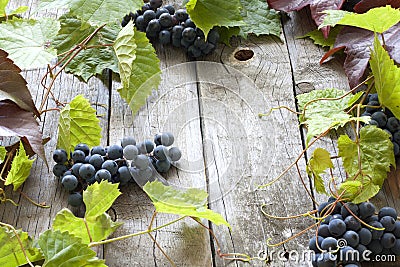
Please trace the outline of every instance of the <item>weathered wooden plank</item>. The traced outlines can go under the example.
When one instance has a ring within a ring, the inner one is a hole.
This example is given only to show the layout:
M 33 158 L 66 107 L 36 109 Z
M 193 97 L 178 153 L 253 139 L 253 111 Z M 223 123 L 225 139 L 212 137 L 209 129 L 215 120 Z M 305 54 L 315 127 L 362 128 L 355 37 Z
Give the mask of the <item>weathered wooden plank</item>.
M 116 143 L 124 136 L 133 135 L 137 141 L 152 140 L 156 132 L 169 131 L 175 135 L 175 145 L 182 150 L 182 158 L 177 164 L 176 169 L 169 172 L 166 177 L 171 184 L 179 188 L 192 187 L 206 189 L 206 179 L 204 172 L 203 152 L 199 118 L 198 96 L 197 91 L 195 65 L 189 64 L 178 65 L 188 61 L 184 50 L 158 46 L 156 50 L 161 62 L 161 66 L 163 70 L 162 83 L 157 91 L 148 99 L 147 104 L 133 117 L 128 106 L 120 97 L 116 90 L 120 85 L 113 81 L 112 102 L 110 120 L 110 144 Z M 183 222 L 172 225 L 153 234 L 157 241 L 177 266 L 212 266 L 212 258 L 210 248 L 208 232 L 204 229 L 189 219 Z M 152 241 L 147 235 L 105 245 L 105 259 L 109 266 L 169 266 L 169 263 Z M 119 220 L 126 222 L 115 234 L 116 236 L 144 230 L 148 227 L 154 208 L 147 196 L 138 186 L 131 184 L 129 186 L 122 188 L 123 195 L 118 198 L 114 207 Z M 159 226 L 173 220 L 177 216 L 158 214 L 153 226 Z M 124 251 L 123 256 L 120 251 Z
M 285 262 L 277 257 L 278 252 L 303 251 L 307 248 L 304 239 L 298 239 L 276 248 L 267 248 L 266 240 L 272 237 L 272 244 L 281 241 L 306 228 L 311 222 L 303 219 L 287 221 L 266 219 L 260 211 L 261 204 L 266 204 L 265 211 L 271 215 L 286 216 L 301 213 L 312 209 L 312 201 L 308 198 L 294 167 L 275 184 L 263 190 L 256 190 L 258 185 L 270 182 L 289 165 L 293 162 L 302 150 L 300 134 L 297 124 L 297 117 L 286 110 L 277 111 L 262 119 L 258 119 L 258 113 L 267 112 L 271 107 L 286 106 L 293 109 L 294 104 L 292 77 L 286 45 L 276 38 L 270 37 L 252 37 L 248 40 L 236 43 L 231 47 L 223 47 L 207 59 L 223 63 L 211 65 L 201 62 L 196 63 L 199 80 L 200 102 L 202 118 L 202 129 L 203 139 L 207 140 L 205 150 L 207 172 L 211 208 L 223 214 L 232 227 L 231 231 L 223 227 L 213 227 L 216 235 L 220 242 L 222 252 L 246 253 L 254 257 L 261 252 L 268 252 L 272 261 L 272 266 L 308 266 L 308 262 Z M 249 60 L 241 61 L 233 57 L 238 50 L 251 50 L 255 55 Z M 235 263 L 216 257 L 216 266 L 242 266 L 240 262 Z M 265 265 L 260 261 L 254 260 L 249 265 L 258 266 Z M 304 169 L 304 160 L 300 159 L 299 165 Z

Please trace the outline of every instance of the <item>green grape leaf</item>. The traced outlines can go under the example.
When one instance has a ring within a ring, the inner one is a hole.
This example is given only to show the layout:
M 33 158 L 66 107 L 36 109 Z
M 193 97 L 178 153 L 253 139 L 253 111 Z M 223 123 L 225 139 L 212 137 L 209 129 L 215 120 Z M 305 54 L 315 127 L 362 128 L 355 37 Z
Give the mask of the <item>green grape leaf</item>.
M 330 157 L 330 153 L 326 150 L 322 148 L 316 148 L 313 152 L 313 153 L 307 165 L 306 169 L 308 174 L 314 178 L 314 182 L 315 186 L 317 192 L 320 193 L 326 194 L 326 192 L 323 179 L 322 179 L 321 175 L 325 173 L 325 171 L 329 168 L 333 168 L 333 164 Z
M 64 232 L 48 230 L 41 234 L 39 238 L 38 243 L 45 257 L 45 261 L 42 267 L 67 267 L 74 266 L 78 267 L 85 266 L 91 266 L 91 261 L 98 262 L 100 261 L 95 257 L 96 253 L 80 240 L 82 239 L 75 237 L 66 231 Z
M 0 18 L 8 16 L 10 16 L 23 13 L 27 11 L 28 9 L 28 7 L 26 6 L 21 6 L 14 10 L 9 10 L 6 8 L 9 2 L 9 0 L 0 0 Z
M 124 85 L 129 88 L 130 77 L 132 74 L 132 67 L 133 63 L 136 58 L 136 49 L 137 47 L 135 41 L 133 22 L 129 22 L 119 33 L 114 43 L 113 47 L 118 60 L 118 66 L 121 80 Z
M 300 111 L 304 110 L 305 106 L 310 100 L 315 102 L 313 102 L 307 105 L 304 116 L 300 116 L 300 123 L 307 125 L 307 143 L 315 136 L 317 136 L 325 132 L 330 129 L 337 129 L 344 126 L 347 123 L 351 121 L 357 121 L 368 122 L 370 117 L 353 117 L 345 112 L 345 109 L 348 108 L 349 103 L 352 99 L 351 94 L 341 98 L 347 91 L 336 89 L 325 89 L 323 90 L 314 90 L 309 93 L 302 94 L 297 96 Z M 314 101 L 315 99 L 323 98 L 326 100 L 321 100 Z M 330 99 L 332 100 L 327 100 L 326 98 Z
M 5 183 L 5 185 L 13 185 L 13 190 L 16 191 L 25 181 L 29 176 L 34 160 L 30 160 L 28 155 L 27 157 L 23 144 L 20 142 L 19 148 L 17 153 L 14 158 L 11 165 L 11 168 L 7 176 Z
M 387 5 L 388 6 L 370 9 L 368 12 L 360 14 L 356 13 L 339 10 L 329 10 L 325 11 L 326 15 L 323 22 L 319 27 L 319 29 L 326 26 L 344 25 L 357 27 L 361 28 L 375 32 L 382 33 L 386 31 L 400 21 L 400 10 Z
M 370 64 L 372 72 L 374 76 L 375 87 L 379 97 L 379 101 L 381 105 L 390 109 L 395 116 L 400 120 L 400 69 L 394 62 L 390 57 L 385 49 L 381 45 L 376 35 L 375 37 L 374 44 L 374 50 L 371 54 Z
M 339 191 L 339 195 L 343 193 L 342 197 L 343 199 L 347 199 L 352 202 L 356 204 L 367 201 L 378 193 L 380 189 L 380 186 L 375 184 L 370 180 L 366 180 L 365 184 L 358 180 L 355 181 L 346 181 L 340 185 Z
M 5 227 L 0 227 L 0 266 L 20 266 L 28 263 L 23 253 L 22 249 L 15 232 Z M 21 242 L 28 257 L 31 262 L 38 261 L 44 258 L 39 249 L 34 247 L 32 238 L 27 235 L 29 234 L 20 230 L 16 231 Z
M 337 36 L 341 30 L 342 30 L 343 26 L 336 26 L 330 28 L 328 39 L 324 37 L 323 32 L 318 29 L 312 30 L 314 31 L 309 32 L 305 35 L 298 38 L 310 38 L 314 43 L 315 44 L 324 47 L 329 47 L 329 49 L 332 49 L 334 45 Z
M 230 46 L 230 41 L 231 37 L 236 36 L 238 36 L 241 30 L 240 27 L 216 27 L 215 29 L 217 30 L 220 36 L 219 41 L 229 46 Z
M 67 1 L 63 0 L 41 0 L 37 10 L 52 9 L 56 9 L 69 8 L 71 14 L 76 16 L 84 22 L 88 23 L 92 26 L 100 26 L 104 24 L 113 23 L 117 21 L 125 15 L 130 11 L 134 11 L 140 9 L 143 4 L 143 0 L 115 0 L 111 1 L 107 0 L 93 0 L 89 1 L 83 0 L 71 0 Z M 86 27 L 83 24 L 82 27 Z
M 51 41 L 55 36 L 59 28 L 59 24 L 57 20 L 45 18 L 36 21 L 34 20 L 29 20 L 14 18 L 12 19 L 0 24 L 0 48 L 4 50 L 9 54 L 9 58 L 13 60 L 20 68 L 29 69 L 43 67 L 50 63 L 52 59 L 56 58 L 57 52 L 51 45 Z
M 390 170 L 390 165 L 395 166 L 395 161 L 393 149 L 393 144 L 389 138 L 389 134 L 375 126 L 365 126 L 361 128 L 358 144 L 346 135 L 341 135 L 338 140 L 338 147 L 339 151 L 338 155 L 343 158 L 343 165 L 345 170 L 349 175 L 349 180 L 354 180 L 355 176 L 359 174 L 355 179 L 362 181 L 367 180 L 371 180 L 374 185 L 382 186 L 384 180 L 387 176 L 387 174 Z M 359 145 L 360 156 L 358 154 L 358 145 Z M 362 159 L 360 164 L 358 158 Z M 359 164 L 361 167 L 361 174 L 359 168 Z
M 122 82 L 122 88 L 118 89 L 120 96 L 125 99 L 134 114 L 146 103 L 146 99 L 151 93 L 153 88 L 157 88 L 161 80 L 161 72 L 159 64 L 159 60 L 152 45 L 150 43 L 145 33 L 135 30 L 134 34 L 136 46 L 136 57 L 132 64 L 131 73 L 129 84 Z
M 240 0 L 243 8 L 241 14 L 246 25 L 240 26 L 240 35 L 246 38 L 248 34 L 252 33 L 257 36 L 262 35 L 266 35 L 270 34 L 275 36 L 280 37 L 281 31 L 281 27 L 280 16 L 278 12 L 273 9 L 269 9 L 267 2 L 264 0 Z
M 92 108 L 88 100 L 81 95 L 78 95 L 68 104 L 61 110 L 58 127 L 58 137 L 57 148 L 61 148 L 65 149 L 68 156 L 78 143 L 84 143 L 91 147 L 99 145 L 101 137 L 101 128 L 99 124 L 99 120 L 96 116 L 96 110 Z
M 187 11 L 191 19 L 196 25 L 199 28 L 203 31 L 206 37 L 211 29 L 215 26 L 221 26 L 228 27 L 241 26 L 246 25 L 241 14 L 241 5 L 240 0 L 233 0 L 229 1 L 221 0 L 190 0 L 186 5 Z
M 73 236 L 81 238 L 83 244 L 88 244 L 91 242 L 90 239 L 91 236 L 93 242 L 104 240 L 115 231 L 115 230 L 124 223 L 117 223 L 112 221 L 110 216 L 106 212 L 98 216 L 86 218 L 79 218 L 74 215 L 69 209 L 64 208 L 56 214 L 52 225 L 53 230 L 67 231 Z M 84 220 L 85 220 L 90 233 L 90 237 L 89 237 Z
M 65 71 L 80 77 L 86 82 L 93 76 L 97 74 L 102 74 L 104 69 L 110 69 L 118 74 L 117 59 L 111 46 L 117 36 L 120 26 L 116 23 L 109 23 L 98 32 L 87 44 L 90 48 L 80 51 L 72 61 L 66 66 Z M 60 18 L 61 27 L 53 42 L 53 44 L 57 51 L 61 55 L 58 59 L 62 59 L 64 53 L 72 49 L 93 33 L 97 29 L 86 23 L 82 23 L 79 19 L 68 14 L 61 17 Z
M 207 200 L 208 196 L 207 192 L 194 188 L 190 188 L 184 191 L 182 191 L 175 189 L 170 186 L 166 186 L 160 182 L 155 181 L 153 182 L 148 182 L 143 188 L 152 201 L 157 211 L 163 213 L 175 214 L 183 216 L 188 216 L 207 219 L 217 225 L 223 224 L 229 227 L 231 227 L 221 215 L 207 208 Z
M 5 147 L 1 146 L 0 147 L 0 163 L 1 165 L 4 161 L 6 157 L 7 151 Z
M 83 200 L 86 207 L 85 218 L 89 219 L 91 217 L 97 217 L 101 215 L 107 211 L 111 206 L 116 199 L 121 193 L 118 188 L 118 184 L 113 184 L 104 180 L 99 183 L 95 183 L 91 185 L 84 191 L 83 196 Z

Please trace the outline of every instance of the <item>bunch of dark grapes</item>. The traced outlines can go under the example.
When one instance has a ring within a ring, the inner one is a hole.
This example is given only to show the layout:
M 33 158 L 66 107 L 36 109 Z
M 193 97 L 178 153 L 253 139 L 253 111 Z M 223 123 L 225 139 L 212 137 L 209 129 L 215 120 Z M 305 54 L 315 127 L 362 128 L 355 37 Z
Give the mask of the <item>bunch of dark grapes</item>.
M 143 5 L 141 10 L 135 12 L 131 12 L 124 17 L 121 24 L 124 27 L 132 20 L 139 31 L 145 32 L 148 38 L 155 41 L 157 40 L 164 45 L 171 44 L 175 47 L 180 47 L 185 49 L 190 57 L 197 58 L 211 53 L 215 48 L 219 40 L 219 34 L 214 28 L 210 31 L 206 40 L 203 32 L 193 23 L 185 9 L 180 9 L 176 10 L 172 5 L 168 5 L 162 6 L 162 0 L 150 0 L 150 2 Z
M 379 108 L 380 105 L 378 97 L 378 94 L 368 94 L 366 101 L 366 105 L 368 105 L 365 110 L 365 111 L 361 116 L 371 116 L 370 125 L 375 125 L 388 133 L 390 137 L 390 139 L 393 143 L 394 149 L 394 153 L 396 157 L 400 157 L 400 122 L 393 114 L 389 109 L 385 109 Z
M 309 242 L 309 249 L 315 252 L 312 265 L 320 267 L 334 267 L 338 266 L 349 267 L 361 266 L 361 262 L 368 259 L 373 261 L 376 255 L 400 255 L 400 221 L 397 221 L 397 213 L 395 209 L 390 207 L 385 207 L 381 208 L 376 216 L 375 211 L 375 206 L 369 202 L 363 202 L 358 205 L 350 202 L 346 203 L 336 202 L 335 198 L 330 198 L 328 202 L 322 203 L 318 208 L 318 216 L 324 217 L 317 231 L 318 235 L 311 238 Z M 373 228 L 364 225 L 361 221 L 373 227 Z
M 53 153 L 53 158 L 56 163 L 53 168 L 54 175 L 60 178 L 63 187 L 70 192 L 68 203 L 72 206 L 78 207 L 83 204 L 82 194 L 81 193 L 88 185 L 105 180 L 122 185 L 126 185 L 130 182 L 135 182 L 142 186 L 149 181 L 154 181 L 156 173 L 166 173 L 171 167 L 171 163 L 178 161 L 181 157 L 181 152 L 179 148 L 170 146 L 174 143 L 174 137 L 172 133 L 166 132 L 155 135 L 154 142 L 149 140 L 139 143 L 132 137 L 126 137 L 122 139 L 120 144 L 117 144 L 106 147 L 96 146 L 91 149 L 85 144 L 80 144 L 76 145 L 68 160 L 66 151 L 62 149 L 56 149 Z

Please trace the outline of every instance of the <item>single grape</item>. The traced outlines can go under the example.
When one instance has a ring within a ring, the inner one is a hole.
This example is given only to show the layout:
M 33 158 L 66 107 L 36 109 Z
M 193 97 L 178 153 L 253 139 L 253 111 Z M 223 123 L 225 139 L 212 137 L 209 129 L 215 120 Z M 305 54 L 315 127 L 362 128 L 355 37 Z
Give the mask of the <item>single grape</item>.
M 124 137 L 121 141 L 121 145 L 124 149 L 127 145 L 136 145 L 136 140 L 131 136 L 128 136 Z
M 345 233 L 346 229 L 346 225 L 343 220 L 337 219 L 333 219 L 335 220 L 330 221 L 328 227 L 329 227 L 329 231 L 333 237 L 339 237 Z
M 400 239 L 397 239 L 394 246 L 391 248 L 391 252 L 395 254 L 396 256 L 400 256 Z
M 185 40 L 182 38 L 180 41 L 180 46 L 186 48 L 186 49 L 192 45 L 192 42 L 189 42 Z
M 192 45 L 188 47 L 188 53 L 189 57 L 196 58 L 200 57 L 202 55 L 202 51 L 200 49 L 193 45 Z
M 107 151 L 107 155 L 109 159 L 113 160 L 118 159 L 123 157 L 123 150 L 122 146 L 118 145 L 112 145 L 108 147 Z
M 372 233 L 366 228 L 362 228 L 356 233 L 358 233 L 359 239 L 359 243 L 366 246 L 367 245 L 371 242 L 372 238 Z
M 123 151 L 123 155 L 125 159 L 129 160 L 133 160 L 137 157 L 139 152 L 136 146 L 134 145 L 128 145 L 124 147 Z
M 149 3 L 151 8 L 155 10 L 160 7 L 162 6 L 162 2 L 164 1 L 160 0 L 150 0 L 150 2 Z
M 370 202 L 363 202 L 358 205 L 359 207 L 359 214 L 361 219 L 364 219 L 370 216 L 374 215 L 376 209 L 374 205 Z
M 343 218 L 341 214 L 334 214 L 333 216 L 332 214 L 331 220 L 336 219 L 344 220 L 343 219 Z
M 84 163 L 89 163 L 91 156 L 86 156 L 85 159 Z
M 360 258 L 359 259 L 360 262 L 363 261 L 367 254 L 365 254 L 369 252 L 365 252 L 368 250 L 366 246 L 361 244 L 360 244 L 355 248 L 358 252 L 358 254 Z
M 378 94 L 376 93 L 372 93 L 374 94 L 369 94 L 369 102 L 372 101 L 380 102 L 379 101 Z
M 356 248 L 358 246 L 359 242 L 359 236 L 355 231 L 349 230 L 344 233 L 342 238 L 346 240 L 348 245 L 354 248 Z
M 220 36 L 217 30 L 212 29 L 209 33 L 207 37 L 207 42 L 208 42 L 215 45 L 218 43 Z
M 382 252 L 383 248 L 382 243 L 381 245 L 380 240 L 376 239 L 374 240 L 372 240 L 368 246 L 367 244 L 367 247 L 370 251 L 376 255 Z
M 107 155 L 106 154 L 106 152 L 104 148 L 105 147 L 100 146 L 96 146 L 92 148 L 91 153 L 92 156 L 97 154 L 103 156 Z
M 397 237 L 395 238 L 400 238 L 400 221 L 396 221 L 395 223 L 395 227 L 393 231 L 393 234 Z
M 331 203 L 327 202 L 322 202 L 318 207 L 318 209 L 317 207 L 319 217 L 323 217 L 327 212 L 329 208 L 327 206 Z
M 74 163 L 81 163 L 85 162 L 85 160 L 86 156 L 84 151 L 79 150 L 75 150 L 72 154 L 72 159 Z
M 71 193 L 68 197 L 68 204 L 74 207 L 78 207 L 82 205 L 83 203 L 83 198 L 81 194 L 80 193 L 74 192 L 75 193 Z
M 139 170 L 143 170 L 147 168 L 149 165 L 149 160 L 147 156 L 145 155 L 138 155 L 135 160 L 134 164 Z
M 53 160 L 57 163 L 63 164 L 67 162 L 68 158 L 66 151 L 63 149 L 55 149 L 53 153 Z
M 203 54 L 206 55 L 210 54 L 215 48 L 215 45 L 211 43 L 207 42 L 207 44 L 206 48 L 202 49 Z
M 207 44 L 204 38 L 202 37 L 196 37 L 195 41 L 194 42 L 194 46 L 201 50 L 205 49 L 207 46 Z
M 115 175 L 116 174 L 118 170 L 118 166 L 116 162 L 112 160 L 106 160 L 102 165 L 102 169 L 104 169 L 108 170 L 111 174 L 111 175 Z
M 345 218 L 350 215 L 354 215 L 358 216 L 359 214 L 359 210 L 358 205 L 354 204 L 355 203 L 348 202 L 343 205 L 341 209 L 341 215 Z M 349 209 L 353 214 L 351 214 L 348 210 Z
M 142 15 L 145 11 L 150 10 L 151 10 L 151 7 L 149 3 L 147 3 L 143 5 L 141 9 L 141 10 Z
M 324 250 L 330 251 L 338 249 L 337 248 L 337 239 L 336 239 L 332 237 L 327 237 L 322 241 L 321 246 L 321 248 Z
M 327 216 L 323 219 L 321 220 L 321 224 L 329 224 L 330 220 L 332 219 L 332 215 L 329 215 Z
M 101 169 L 97 171 L 95 175 L 95 180 L 100 182 L 102 180 L 106 180 L 111 181 L 112 176 L 110 172 L 106 169 Z
M 94 166 L 96 170 L 100 169 L 102 165 L 104 162 L 104 157 L 99 154 L 95 154 L 90 157 L 89 164 L 90 164 Z
M 130 12 L 129 15 L 131 19 L 131 20 L 135 22 L 136 18 L 139 16 L 138 12 Z
M 393 133 L 393 141 L 399 144 L 400 142 L 400 130 Z
M 150 141 L 150 140 L 146 140 L 143 142 L 145 147 L 146 153 L 150 153 L 154 150 L 154 146 L 153 142 Z
M 358 262 L 360 257 L 358 251 L 353 248 L 349 246 L 345 246 L 339 250 L 339 259 L 343 264 L 347 264 L 354 263 Z
M 187 19 L 186 19 L 184 23 L 185 27 L 197 28 L 196 27 L 196 26 L 193 21 L 189 18 Z
M 72 170 L 72 174 L 78 177 L 79 175 L 79 171 L 80 167 L 84 164 L 82 163 L 77 163 L 73 165 L 71 169 Z
M 346 225 L 347 230 L 350 230 L 357 231 L 361 228 L 361 224 L 354 216 L 350 215 L 346 217 L 344 221 Z
M 161 173 L 165 173 L 166 172 L 170 169 L 171 165 L 169 160 L 165 159 L 167 160 L 157 160 L 155 166 L 156 170 Z
M 393 143 L 394 150 L 394 154 L 396 157 L 400 156 L 400 147 L 398 143 L 394 142 Z
M 396 221 L 393 217 L 389 216 L 385 216 L 381 218 L 379 222 L 380 222 L 385 229 L 385 231 L 390 232 L 394 230 L 395 229 L 395 225 Z
M 157 37 L 161 29 L 161 26 L 158 19 L 152 19 L 148 24 L 146 30 L 146 34 L 151 37 Z
M 167 28 L 172 26 L 173 22 L 172 16 L 168 13 L 164 13 L 160 15 L 159 19 L 159 23 L 163 28 Z
M 166 13 L 169 14 L 169 11 L 164 7 L 160 8 L 158 8 L 156 12 L 156 18 L 158 19 L 161 15 Z
M 75 189 L 77 187 L 78 183 L 78 179 L 73 175 L 67 175 L 63 177 L 61 182 L 63 186 L 66 190 L 71 191 Z
M 186 41 L 187 42 L 194 42 L 194 41 L 196 37 L 196 33 L 195 29 L 191 27 L 189 27 L 185 28 L 182 32 L 182 39 Z
M 371 100 L 367 103 L 366 112 L 372 113 L 371 114 L 375 112 L 380 110 L 380 105 L 378 101 L 371 101 Z
M 391 207 L 384 207 L 382 208 L 381 208 L 378 214 L 379 219 L 380 219 L 385 216 L 389 216 L 393 217 L 393 219 L 397 220 L 397 213 L 395 209 Z
M 180 149 L 176 147 L 171 147 L 168 151 L 168 156 L 170 157 L 171 161 L 178 161 L 181 157 L 182 154 L 181 153 Z
M 184 22 L 187 18 L 188 20 L 188 15 L 185 9 L 180 9 L 176 10 L 176 11 L 174 15 L 177 20 L 181 22 Z
M 378 112 L 374 112 L 371 116 L 371 119 L 376 120 L 374 121 L 378 122 L 378 126 L 381 128 L 385 127 L 385 126 L 387 122 L 387 117 L 385 113 L 381 111 L 376 111 Z
M 331 233 L 329 231 L 329 226 L 325 224 L 321 224 L 318 229 L 318 235 L 324 237 L 324 238 L 332 236 L 331 235 Z
M 121 26 L 124 27 L 130 22 L 123 19 L 121 22 Z
M 125 184 L 129 182 L 130 181 L 132 177 L 129 170 L 127 166 L 123 166 L 118 169 L 118 176 L 121 183 L 121 184 Z
M 394 234 L 390 233 L 384 233 L 380 240 L 383 247 L 384 248 L 390 248 L 394 247 L 396 242 L 396 238 Z
M 154 11 L 152 10 L 146 10 L 143 14 L 144 22 L 147 24 L 149 24 L 150 21 L 156 19 L 156 15 Z
M 144 19 L 143 15 L 139 15 L 141 16 L 138 16 L 135 22 L 135 24 L 138 30 L 144 32 L 146 29 L 147 24 Z
M 400 121 L 395 117 L 389 117 L 387 121 L 386 127 L 389 131 L 393 133 L 400 130 Z
M 320 267 L 336 267 L 336 259 L 335 255 L 334 255 L 330 253 L 321 253 L 319 257 L 317 259 L 317 266 Z
M 88 145 L 81 143 L 77 145 L 76 145 L 74 149 L 74 151 L 75 151 L 79 150 L 84 152 L 86 157 L 87 155 L 88 157 L 90 150 L 89 148 Z
M 167 9 L 171 16 L 172 15 L 175 13 L 175 8 L 171 5 L 165 5 L 164 8 Z
M 58 163 L 53 166 L 53 170 L 52 170 L 54 175 L 58 177 L 64 176 L 62 175 L 68 170 L 67 166 L 63 165 L 65 164 Z
M 318 245 L 320 249 L 324 238 L 320 236 L 318 236 L 318 238 L 315 236 L 314 236 L 310 239 L 309 244 L 309 249 L 315 251 L 313 252 L 319 253 L 320 251 L 317 246 L 316 242 L 318 239 Z
M 378 222 L 379 220 L 378 216 L 375 215 L 365 218 L 364 222 L 369 224 L 370 223 L 374 222 L 374 221 Z
M 171 41 L 171 35 L 170 31 L 166 30 L 162 30 L 162 32 L 161 30 L 158 37 L 161 44 L 166 45 L 164 44 L 169 44 Z
M 159 133 L 155 135 L 154 138 L 154 142 L 156 146 L 162 145 L 161 144 L 161 133 Z
M 83 164 L 79 169 L 79 176 L 84 179 L 89 179 L 95 175 L 96 171 L 95 167 L 93 165 L 89 164 Z
M 381 238 L 384 232 L 383 230 L 377 230 L 370 228 L 368 229 L 370 230 L 372 234 L 372 238 L 373 240 L 377 240 L 377 239 Z M 383 228 L 383 225 L 379 222 L 374 221 L 374 222 L 369 223 L 369 225 L 375 228 Z
M 165 146 L 161 145 L 160 145 L 156 147 L 153 152 L 154 156 L 159 160 L 166 160 L 167 158 L 167 154 L 168 152 Z

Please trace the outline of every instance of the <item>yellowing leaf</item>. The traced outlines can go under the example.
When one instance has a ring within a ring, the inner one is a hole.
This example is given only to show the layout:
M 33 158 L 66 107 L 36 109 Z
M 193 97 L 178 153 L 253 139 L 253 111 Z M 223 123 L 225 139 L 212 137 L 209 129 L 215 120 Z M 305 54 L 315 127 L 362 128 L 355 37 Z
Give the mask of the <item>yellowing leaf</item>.
M 85 216 L 86 218 L 95 217 L 99 216 L 106 212 L 111 206 L 115 200 L 121 193 L 118 188 L 118 184 L 113 184 L 105 180 L 100 183 L 95 183 L 91 185 L 84 191 L 83 196 L 83 200 L 85 204 L 86 208 Z
M 57 147 L 65 149 L 68 156 L 78 143 L 85 143 L 90 147 L 99 145 L 101 137 L 101 128 L 99 124 L 99 120 L 96 116 L 96 110 L 92 108 L 88 100 L 81 95 L 78 95 L 67 105 L 61 110 L 58 128 L 58 138 Z
M 200 218 L 204 218 L 212 222 L 217 225 L 223 224 L 229 227 L 231 227 L 221 215 L 207 208 L 207 200 L 208 194 L 204 191 L 194 188 L 190 188 L 185 191 L 176 190 L 170 186 L 166 186 L 160 182 L 155 181 L 153 182 L 148 182 L 143 188 L 143 189 L 151 199 L 157 211 L 158 212 L 167 213 Z
M 317 192 L 326 194 L 326 192 L 323 179 L 322 179 L 321 175 L 325 173 L 325 171 L 329 168 L 333 168 L 333 164 L 331 160 L 330 155 L 328 151 L 322 148 L 316 148 L 313 153 L 307 165 L 307 173 L 313 177 L 314 179 L 315 189 L 316 187 Z
M 28 155 L 27 157 L 23 144 L 20 141 L 20 145 L 17 153 L 12 162 L 10 171 L 9 172 L 6 179 L 5 185 L 9 185 L 12 184 L 13 186 L 14 191 L 16 191 L 25 181 L 28 177 L 30 173 L 34 160 L 30 160 Z
M 374 44 L 374 50 L 371 54 L 370 65 L 374 76 L 375 86 L 376 90 L 378 94 L 380 104 L 390 109 L 395 116 L 400 120 L 400 68 L 395 65 L 394 61 L 390 57 L 385 49 L 381 45 L 376 35 L 375 37 Z
M 319 27 L 320 28 L 327 26 L 344 25 L 357 27 L 369 30 L 374 32 L 383 33 L 396 24 L 400 21 L 400 10 L 392 8 L 389 4 L 388 6 L 370 9 L 368 12 L 360 14 L 356 13 L 339 10 L 329 10 L 325 11 L 326 15 L 323 22 Z

